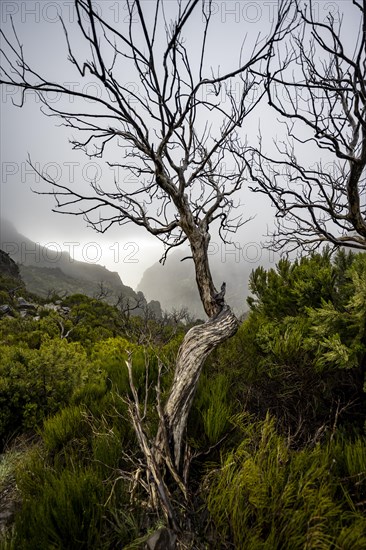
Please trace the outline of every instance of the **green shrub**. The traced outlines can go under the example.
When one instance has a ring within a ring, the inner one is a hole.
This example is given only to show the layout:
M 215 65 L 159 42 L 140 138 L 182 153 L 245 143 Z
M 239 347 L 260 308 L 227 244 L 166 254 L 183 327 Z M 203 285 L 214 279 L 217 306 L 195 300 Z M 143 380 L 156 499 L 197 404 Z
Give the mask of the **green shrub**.
M 113 409 L 113 392 L 109 392 L 102 399 L 98 416 L 94 416 L 84 405 L 70 405 L 46 420 L 41 433 L 43 441 L 41 447 L 33 452 L 18 468 L 17 481 L 23 502 L 22 507 L 16 518 L 16 529 L 11 541 L 15 548 L 22 550 L 45 548 L 71 549 L 82 548 L 94 549 L 110 548 L 112 543 L 118 546 L 130 542 L 133 534 L 128 529 L 129 521 L 136 520 L 136 514 L 130 515 L 127 509 L 129 501 L 129 486 L 120 476 L 124 435 L 126 431 L 124 420 L 117 411 Z
M 206 443 L 212 445 L 218 442 L 225 432 L 229 425 L 229 420 L 232 415 L 232 406 L 230 402 L 230 386 L 229 377 L 225 374 L 220 374 L 209 377 L 204 372 L 201 376 L 194 402 L 190 415 L 188 428 L 188 432 L 193 439 L 192 444 L 201 447 Z
M 67 468 L 59 472 L 46 467 L 40 459 L 34 461 L 19 476 L 18 482 L 22 491 L 23 497 L 22 509 L 16 520 L 16 531 L 15 538 L 17 550 L 35 550 L 53 548 L 69 550 L 100 548 L 102 518 L 105 493 L 102 481 L 91 468 L 81 468 L 76 466 L 74 471 Z
M 268 410 L 276 419 L 277 425 L 286 434 L 297 435 L 292 440 L 294 445 L 302 445 L 317 438 L 328 429 L 333 429 L 334 422 L 350 429 L 362 429 L 366 419 L 366 397 L 363 393 L 366 344 L 365 322 L 366 314 L 366 254 L 350 255 L 339 253 L 332 259 L 326 250 L 323 254 L 315 254 L 292 263 L 286 260 L 279 262 L 277 268 L 267 271 L 261 268 L 253 273 L 250 284 L 254 297 L 250 298 L 251 311 L 235 336 L 218 349 L 209 360 L 204 372 L 222 372 L 230 379 L 231 396 L 236 412 L 240 412 L 245 404 L 246 410 L 263 420 Z
M 88 408 L 93 408 L 93 406 L 98 404 L 105 395 L 107 391 L 107 386 L 105 380 L 101 379 L 100 381 L 96 382 L 88 382 L 76 389 L 72 397 L 72 403 L 79 404 L 85 404 Z M 95 371 L 95 375 L 97 378 L 100 373 L 96 372 Z M 93 373 L 92 369 L 89 370 Z M 102 376 L 99 377 L 102 378 Z
M 366 488 L 363 468 L 366 454 L 366 439 L 359 439 L 356 443 L 344 440 L 297 451 L 291 450 L 283 437 L 276 433 L 274 420 L 268 417 L 262 422 L 252 422 L 248 416 L 236 420 L 242 431 L 242 442 L 238 447 L 223 456 L 220 469 L 210 473 L 206 479 L 208 507 L 217 529 L 217 534 L 222 542 L 232 543 L 236 548 L 245 550 L 316 549 L 330 550 L 336 548 L 360 550 L 366 546 L 366 519 L 354 498 L 347 490 L 342 479 L 333 469 L 336 454 L 342 457 L 352 455 L 353 470 L 363 477 L 363 492 Z M 344 546 L 336 546 L 341 542 Z
M 3 290 L 0 290 L 0 305 L 6 304 L 10 304 L 8 303 L 12 301 L 11 300 L 9 296 L 9 293 Z M 0 284 L 1 285 L 1 282 Z M 1 286 L 0 287 L 1 289 Z
M 20 346 L 2 346 L 0 350 L 0 438 L 4 441 L 15 433 L 29 429 L 33 430 L 42 423 L 45 417 L 55 412 L 68 403 L 75 389 L 82 381 L 87 372 L 87 359 L 86 354 L 78 344 L 69 343 L 65 340 L 45 340 L 39 350 Z
M 97 436 L 94 437 L 92 443 L 92 460 L 95 461 L 95 465 L 107 479 L 111 474 L 111 472 L 119 467 L 122 455 L 122 437 L 116 428 L 110 428 L 106 425 L 100 427 Z
M 103 301 L 91 298 L 81 294 L 77 294 L 69 297 L 64 300 L 62 305 L 72 308 L 69 316 L 69 320 L 73 325 L 73 329 L 69 336 L 69 340 L 82 342 L 85 347 L 91 348 L 95 342 L 102 341 L 106 339 L 120 335 L 123 331 L 123 322 L 116 307 L 114 307 Z
M 128 371 L 126 364 L 128 357 L 128 353 L 131 353 L 131 359 L 134 383 L 140 397 L 144 397 L 145 393 L 146 379 L 148 375 L 148 386 L 157 381 L 157 358 L 154 350 L 133 344 L 120 337 L 115 338 L 111 338 L 95 344 L 91 357 L 93 364 L 93 369 L 105 373 L 108 387 L 122 396 L 125 395 L 131 395 Z
M 83 407 L 77 406 L 70 406 L 63 409 L 55 415 L 47 419 L 44 423 L 42 432 L 42 436 L 45 448 L 48 452 L 58 452 L 76 439 L 80 439 L 88 430 L 87 424 L 83 414 Z

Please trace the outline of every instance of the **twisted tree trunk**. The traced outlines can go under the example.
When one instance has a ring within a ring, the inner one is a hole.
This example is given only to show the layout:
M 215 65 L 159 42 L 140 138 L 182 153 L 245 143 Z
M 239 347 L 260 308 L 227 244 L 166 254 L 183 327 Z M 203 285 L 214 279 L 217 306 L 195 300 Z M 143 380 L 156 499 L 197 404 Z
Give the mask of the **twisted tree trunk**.
M 224 290 L 220 299 L 213 282 L 208 260 L 208 247 L 210 239 L 210 234 L 201 227 L 197 228 L 185 211 L 184 222 L 191 246 L 192 256 L 195 267 L 197 285 L 203 306 L 209 318 L 204 324 L 191 328 L 185 336 L 178 353 L 173 382 L 168 399 L 165 406 L 163 419 L 156 440 L 157 454 L 169 452 L 171 461 L 175 466 L 177 472 L 181 473 L 183 469 L 182 451 L 187 421 L 203 365 L 210 352 L 223 342 L 235 334 L 238 328 L 238 320 L 229 307 L 224 302 Z
M 182 511 L 177 510 L 173 503 L 171 489 L 179 488 L 187 504 L 188 490 L 184 473 L 187 469 L 186 455 L 183 451 L 187 421 L 204 363 L 209 354 L 221 343 L 233 336 L 238 328 L 238 320 L 224 300 L 225 283 L 218 294 L 213 282 L 208 259 L 208 247 L 210 239 L 207 223 L 197 223 L 193 216 L 186 196 L 175 197 L 176 206 L 180 214 L 180 224 L 190 243 L 193 262 L 195 267 L 196 281 L 202 304 L 209 319 L 204 323 L 190 329 L 185 336 L 178 352 L 173 382 L 163 410 L 160 400 L 160 384 L 157 389 L 158 400 L 159 428 L 154 442 L 149 442 L 142 427 L 142 420 L 139 414 L 138 396 L 135 394 L 135 407 L 130 406 L 130 414 L 135 426 L 135 431 L 146 460 L 148 479 L 154 479 L 153 485 L 149 485 L 151 505 L 156 508 L 161 507 L 169 525 L 175 532 L 179 532 L 185 521 Z M 176 483 L 171 485 L 164 473 L 168 470 Z
M 238 328 L 238 320 L 226 304 L 220 312 L 203 324 L 191 328 L 185 337 L 178 353 L 174 378 L 169 397 L 165 406 L 164 417 L 169 446 L 175 466 L 178 472 L 182 472 L 182 451 L 185 432 L 189 412 L 191 407 L 201 371 L 205 360 L 212 350 L 220 344 L 235 334 Z M 157 441 L 160 446 L 162 433 L 159 429 Z

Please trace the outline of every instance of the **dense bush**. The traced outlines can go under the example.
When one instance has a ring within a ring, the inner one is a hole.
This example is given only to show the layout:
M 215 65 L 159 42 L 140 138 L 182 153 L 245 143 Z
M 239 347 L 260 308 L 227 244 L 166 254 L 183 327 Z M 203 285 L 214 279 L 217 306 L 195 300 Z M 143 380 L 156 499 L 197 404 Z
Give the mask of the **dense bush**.
M 85 351 L 77 344 L 69 343 L 65 340 L 51 340 L 45 339 L 39 349 L 30 349 L 23 346 L 0 346 L 0 436 L 3 442 L 9 437 L 21 431 L 32 429 L 40 425 L 44 418 L 57 411 L 68 403 L 73 392 L 80 384 L 87 371 L 87 359 Z
M 278 426 L 300 444 L 316 439 L 340 422 L 362 429 L 366 418 L 364 389 L 366 361 L 366 254 L 358 255 L 339 253 L 333 262 L 326 251 L 300 260 L 292 264 L 286 260 L 281 261 L 276 270 L 264 271 L 261 267 L 252 274 L 251 285 L 254 296 L 249 300 L 251 312 L 234 337 L 219 349 L 212 359 L 210 368 L 223 369 L 230 382 L 230 393 L 232 402 L 238 413 L 244 408 L 264 419 L 268 410 L 276 418 Z
M 70 341 L 80 341 L 84 346 L 92 347 L 94 343 L 123 333 L 123 322 L 116 308 L 110 305 L 105 302 L 82 295 L 78 294 L 69 297 L 62 301 L 62 306 L 71 308 L 68 316 L 67 327 L 71 331 L 69 337 Z
M 366 303 L 366 254 L 339 254 L 333 259 L 327 251 L 291 262 L 283 260 L 273 270 L 256 269 L 251 278 L 250 311 L 236 335 L 212 354 L 203 370 L 188 423 L 188 441 L 191 447 L 190 494 L 192 527 L 202 548 L 260 550 L 333 549 L 360 550 L 366 546 L 366 444 L 365 435 Z M 71 310 L 55 311 L 41 310 L 40 319 L 14 317 L 0 320 L 0 431 L 3 443 L 27 430 L 40 434 L 35 447 L 22 461 L 17 460 L 17 481 L 23 504 L 16 518 L 14 532 L 9 534 L 4 549 L 73 548 L 107 549 L 141 547 L 147 531 L 156 527 L 158 519 L 146 508 L 146 495 L 137 481 L 143 470 L 143 462 L 129 418 L 127 402 L 132 397 L 125 360 L 132 359 L 134 381 L 145 421 L 144 427 L 147 437 L 153 440 L 158 422 L 155 387 L 161 370 L 161 399 L 165 399 L 174 374 L 174 361 L 186 327 L 163 319 L 160 328 L 154 319 L 124 319 L 116 308 L 77 294 L 61 303 Z
M 12 542 L 18 550 L 49 548 L 71 549 L 75 548 L 104 548 L 123 547 L 137 536 L 141 527 L 139 520 L 140 512 L 129 510 L 129 484 L 121 475 L 121 471 L 131 469 L 132 463 L 127 456 L 134 456 L 137 450 L 132 430 L 127 417 L 126 405 L 119 392 L 123 389 L 114 376 L 113 383 L 108 387 L 102 383 L 85 384 L 72 398 L 73 404 L 63 408 L 44 422 L 39 445 L 17 469 L 17 482 L 22 495 L 23 505 L 17 516 L 15 533 L 12 537 Z
M 57 470 L 48 466 L 36 455 L 28 464 L 23 465 L 22 475 L 18 475 L 18 480 L 23 496 L 22 512 L 18 515 L 16 525 L 16 547 L 23 550 L 37 550 L 41 548 L 67 548 L 71 550 L 85 548 L 100 548 L 102 516 L 105 490 L 102 482 L 94 468 L 77 465 L 73 468 L 65 468 Z
M 208 507 L 216 529 L 216 540 L 215 547 L 220 548 L 232 542 L 237 550 L 290 550 L 343 548 L 341 550 L 361 550 L 366 547 L 366 518 L 365 514 L 366 478 L 366 437 L 346 440 L 340 436 L 325 444 L 297 451 L 291 450 L 283 437 L 276 433 L 274 420 L 268 416 L 264 421 L 257 422 L 247 416 L 236 419 L 242 434 L 242 441 L 236 449 L 223 454 L 220 467 L 209 473 L 205 481 Z

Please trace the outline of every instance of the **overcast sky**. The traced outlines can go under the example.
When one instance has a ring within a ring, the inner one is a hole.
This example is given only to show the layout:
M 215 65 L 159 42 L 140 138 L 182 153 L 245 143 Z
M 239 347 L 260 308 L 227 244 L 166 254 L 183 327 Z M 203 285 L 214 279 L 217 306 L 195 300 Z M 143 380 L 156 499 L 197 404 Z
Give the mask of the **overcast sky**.
M 19 94 L 8 86 L 1 89 L 1 161 L 2 173 L 0 195 L 1 216 L 12 221 L 18 230 L 33 240 L 44 245 L 49 243 L 72 251 L 76 259 L 97 262 L 120 274 L 124 283 L 136 287 L 145 269 L 159 259 L 162 249 L 159 243 L 140 229 L 132 225 L 112 229 L 102 236 L 87 228 L 81 217 L 59 215 L 51 211 L 55 202 L 53 198 L 33 194 L 32 188 L 39 189 L 39 179 L 27 164 L 28 153 L 40 169 L 47 169 L 58 181 L 69 182 L 88 181 L 97 174 L 100 181 L 113 178 L 112 170 L 104 164 L 89 160 L 79 152 L 72 151 L 68 141 L 70 130 L 57 126 L 58 120 L 41 115 L 39 102 L 33 93 L 27 93 L 24 107 L 20 109 L 13 106 L 11 101 L 19 99 Z M 63 32 L 58 20 L 59 13 L 72 26 L 75 20 L 72 0 L 2 0 L 1 5 L 1 25 L 6 32 L 11 33 L 10 14 L 13 19 L 28 62 L 51 79 L 73 83 L 77 90 L 89 85 L 87 81 L 82 81 L 68 62 Z M 235 1 L 213 2 L 213 32 L 211 36 L 210 61 L 213 67 L 221 66 L 223 71 L 237 66 L 240 46 L 246 33 L 250 45 L 258 32 L 268 33 L 276 8 L 276 2 L 263 0 L 259 2 Z M 268 224 L 272 225 L 273 210 L 263 196 L 251 194 L 243 189 L 243 217 L 255 216 L 255 220 L 244 226 L 236 240 L 244 246 L 250 242 L 260 242 Z M 275 137 L 274 121 L 264 103 L 242 130 L 252 139 L 256 134 L 259 122 L 266 138 Z M 124 0 L 101 0 L 96 3 L 100 11 L 119 27 L 127 25 L 127 12 Z M 328 11 L 346 13 L 345 27 L 355 33 L 359 21 L 347 18 L 347 9 L 352 1 L 322 1 L 313 3 L 320 17 L 324 19 Z M 202 26 L 202 21 L 196 20 L 190 25 L 189 30 L 193 50 Z M 145 0 L 147 10 L 155 0 Z M 75 34 L 75 44 L 82 46 Z M 175 0 L 169 0 L 167 4 L 175 5 Z M 131 81 L 131 89 L 139 84 Z

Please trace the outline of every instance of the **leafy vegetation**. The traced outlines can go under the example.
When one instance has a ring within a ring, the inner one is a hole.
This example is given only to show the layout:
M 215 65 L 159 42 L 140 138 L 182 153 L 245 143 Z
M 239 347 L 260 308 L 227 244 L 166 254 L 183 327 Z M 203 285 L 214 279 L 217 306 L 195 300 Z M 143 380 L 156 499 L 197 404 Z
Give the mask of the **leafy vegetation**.
M 322 445 L 318 443 L 314 447 L 293 451 L 283 437 L 276 432 L 274 420 L 267 415 L 265 421 L 257 422 L 245 416 L 236 420 L 242 432 L 242 440 L 238 447 L 223 456 L 220 469 L 208 475 L 206 482 L 208 486 L 208 506 L 220 537 L 232 541 L 236 547 L 251 550 L 264 550 L 318 548 L 326 549 L 333 548 L 360 550 L 366 546 L 366 530 L 365 503 L 354 496 L 354 491 L 360 470 L 365 478 L 366 460 L 366 442 L 364 438 L 346 440 L 341 436 Z M 352 456 L 351 462 L 344 460 L 345 456 Z M 352 474 L 357 463 L 357 475 Z M 354 487 L 346 487 L 349 480 Z
M 286 549 L 327 549 L 360 550 L 366 546 L 366 441 L 365 432 L 366 304 L 366 255 L 338 253 L 333 259 L 327 250 L 292 262 L 283 259 L 275 269 L 254 271 L 251 278 L 250 312 L 236 335 L 211 355 L 204 368 L 188 424 L 188 438 L 191 450 L 190 498 L 194 512 L 191 522 L 195 538 L 191 548 Z M 37 312 L 23 318 L 18 314 L 0 319 L 0 431 L 3 450 L 0 465 L 0 494 L 17 483 L 17 506 L 12 524 L 3 534 L 0 545 L 5 549 L 73 548 L 104 549 L 141 547 L 148 534 L 165 522 L 151 513 L 140 479 L 142 455 L 137 444 L 128 409 L 132 394 L 125 361 L 131 356 L 134 380 L 148 437 L 154 438 L 158 422 L 156 385 L 161 372 L 161 401 L 165 397 L 172 380 L 176 352 L 188 326 L 176 320 L 135 319 L 129 324 L 117 308 L 79 294 L 63 299 L 58 310 L 45 309 L 40 299 Z M 20 446 L 26 435 L 31 443 Z

